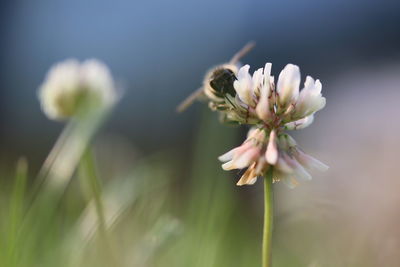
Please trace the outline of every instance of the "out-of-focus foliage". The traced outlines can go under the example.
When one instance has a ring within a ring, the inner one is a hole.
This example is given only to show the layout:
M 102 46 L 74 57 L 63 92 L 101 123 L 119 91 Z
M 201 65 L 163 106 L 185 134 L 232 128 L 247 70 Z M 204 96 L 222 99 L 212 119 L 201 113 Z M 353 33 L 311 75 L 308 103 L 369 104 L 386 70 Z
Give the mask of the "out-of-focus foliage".
M 185 163 L 191 167 L 184 184 L 174 176 L 174 171 L 179 165 L 172 153 L 162 153 L 140 160 L 133 160 L 130 168 L 115 172 L 110 176 L 104 178 L 100 172 L 102 167 L 100 162 L 94 171 L 101 177 L 101 198 L 107 230 L 105 237 L 100 233 L 93 200 L 81 171 L 77 172 L 65 185 L 47 186 L 42 184 L 38 190 L 26 190 L 27 182 L 26 161 L 19 163 L 13 185 L 7 183 L 3 186 L 1 212 L 2 216 L 1 225 L 2 238 L 0 263 L 5 266 L 255 266 L 259 264 L 259 239 L 255 233 L 253 226 L 257 224 L 245 217 L 240 211 L 241 201 L 235 194 L 234 182 L 222 172 L 216 158 L 224 148 L 232 144 L 235 130 L 219 125 L 214 116 L 207 112 L 199 128 L 197 141 L 194 145 L 193 164 L 188 159 Z M 110 161 L 127 160 L 118 157 L 118 150 L 107 156 L 98 155 L 99 159 Z M 66 140 L 71 144 L 63 144 L 67 150 L 73 145 L 75 138 Z M 47 176 L 49 181 L 58 177 Z
M 238 173 L 223 173 L 216 157 L 241 140 L 235 136 L 240 130 L 219 124 L 215 115 L 205 111 L 198 125 L 191 155 L 182 158 L 173 151 L 164 151 L 145 157 L 136 156 L 138 151 L 130 149 L 129 143 L 114 137 L 98 137 L 93 140 L 91 135 L 98 130 L 98 121 L 93 125 L 83 123 L 73 131 L 81 137 L 85 146 L 92 139 L 95 165 L 93 171 L 100 180 L 100 194 L 104 211 L 106 235 L 100 233 L 93 197 L 81 166 L 74 165 L 77 169 L 72 177 L 68 178 L 63 188 L 36 186 L 34 173 L 26 170 L 30 159 L 19 161 L 14 176 L 2 174 L 0 192 L 0 266 L 8 267 L 55 266 L 132 266 L 137 267 L 180 266 L 231 266 L 260 266 L 262 214 L 262 196 L 260 182 L 251 187 L 235 187 Z M 311 134 L 306 130 L 298 136 L 300 144 L 310 148 L 310 153 L 324 159 L 332 167 L 327 174 L 320 175 L 292 190 L 278 184 L 274 186 L 276 205 L 273 250 L 274 266 L 335 267 L 339 266 L 362 267 L 386 266 L 395 267 L 399 264 L 398 195 L 397 148 L 399 144 L 397 125 L 393 123 L 400 112 L 396 104 L 399 94 L 397 89 L 399 68 L 392 67 L 379 73 L 374 68 L 358 75 L 354 74 L 331 85 L 343 88 L 343 94 L 336 96 L 321 114 L 325 119 L 315 121 L 315 133 Z M 351 89 L 360 85 L 364 90 L 362 96 Z M 78 134 L 83 128 L 87 130 L 85 135 Z M 379 95 L 375 89 L 382 85 Z M 343 119 L 351 114 L 353 120 Z M 180 177 L 179 173 L 186 173 L 185 177 Z

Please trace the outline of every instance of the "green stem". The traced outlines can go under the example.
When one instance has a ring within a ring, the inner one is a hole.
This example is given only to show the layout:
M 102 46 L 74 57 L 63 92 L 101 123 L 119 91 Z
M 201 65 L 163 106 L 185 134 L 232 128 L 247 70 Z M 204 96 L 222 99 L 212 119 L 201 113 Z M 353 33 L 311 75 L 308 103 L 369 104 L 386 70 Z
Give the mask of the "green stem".
M 85 152 L 82 157 L 80 165 L 81 169 L 82 178 L 85 178 L 91 192 L 91 196 L 93 199 L 97 216 L 98 222 L 98 228 L 99 236 L 101 240 L 101 246 L 103 247 L 104 253 L 108 253 L 109 257 L 108 259 L 111 266 L 120 266 L 115 256 L 115 252 L 112 244 L 111 239 L 107 231 L 107 227 L 104 212 L 104 207 L 101 195 L 102 195 L 101 184 L 97 176 L 95 162 L 90 148 L 87 148 Z
M 264 219 L 263 234 L 262 257 L 262 267 L 272 267 L 272 239 L 273 217 L 273 199 L 272 184 L 273 180 L 272 175 L 272 166 L 266 173 L 264 179 Z
M 21 239 L 20 234 L 23 216 L 24 202 L 24 196 L 26 191 L 27 179 L 27 175 L 28 168 L 27 161 L 22 157 L 17 164 L 17 168 L 15 178 L 15 182 L 11 199 L 10 205 L 10 209 L 8 218 L 9 220 L 8 237 L 7 250 L 9 258 L 9 266 L 13 266 L 17 265 L 17 251 L 18 243 Z
M 100 234 L 103 235 L 106 231 L 106 226 L 102 200 L 101 199 L 101 186 L 96 173 L 94 161 L 93 156 L 90 150 L 91 149 L 87 149 L 83 155 L 81 162 L 81 167 L 85 177 L 86 181 L 90 188 L 91 194 L 93 198 L 96 212 L 98 218 L 99 228 Z

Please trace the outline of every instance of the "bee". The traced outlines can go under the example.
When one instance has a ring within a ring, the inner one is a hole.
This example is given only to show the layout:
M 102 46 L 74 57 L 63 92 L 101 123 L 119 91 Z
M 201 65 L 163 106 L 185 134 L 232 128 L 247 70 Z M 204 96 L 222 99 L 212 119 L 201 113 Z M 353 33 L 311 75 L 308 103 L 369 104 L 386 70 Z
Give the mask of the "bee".
M 236 92 L 233 85 L 240 66 L 238 61 L 251 50 L 252 50 L 255 45 L 254 41 L 247 44 L 231 58 L 231 60 L 227 63 L 216 66 L 206 73 L 203 83 L 203 86 L 196 90 L 183 101 L 181 103 L 177 108 L 177 112 L 181 112 L 187 109 L 197 99 L 206 98 L 210 101 L 210 105 L 214 108 L 218 109 L 221 105 L 218 104 L 226 102 L 224 101 L 236 97 Z

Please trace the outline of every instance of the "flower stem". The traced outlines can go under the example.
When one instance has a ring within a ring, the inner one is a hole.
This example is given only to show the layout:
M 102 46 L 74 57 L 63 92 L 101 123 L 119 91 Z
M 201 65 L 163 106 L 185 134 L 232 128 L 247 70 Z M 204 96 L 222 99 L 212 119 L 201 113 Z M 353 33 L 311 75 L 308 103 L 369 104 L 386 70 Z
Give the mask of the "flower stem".
M 263 233 L 262 256 L 262 267 L 272 267 L 272 238 L 273 216 L 273 199 L 272 184 L 273 180 L 272 175 L 272 168 L 271 166 L 264 176 L 264 220 Z
M 97 175 L 95 163 L 91 149 L 88 147 L 82 157 L 81 162 L 81 173 L 84 177 L 90 189 L 91 196 L 93 199 L 95 209 L 97 216 L 98 227 L 97 229 L 99 233 L 100 241 L 103 252 L 108 254 L 108 261 L 110 266 L 120 266 L 115 255 L 114 247 L 113 246 L 107 228 L 105 216 L 104 211 L 104 207 L 102 199 L 102 193 L 101 184 Z
M 91 191 L 91 195 L 93 198 L 96 212 L 98 220 L 99 231 L 100 231 L 102 235 L 106 232 L 106 226 L 102 200 L 101 199 L 101 186 L 96 173 L 93 156 L 91 151 L 89 147 L 85 152 L 82 157 L 81 164 L 82 170 L 85 174 L 85 178 L 87 179 L 87 183 L 89 186 Z

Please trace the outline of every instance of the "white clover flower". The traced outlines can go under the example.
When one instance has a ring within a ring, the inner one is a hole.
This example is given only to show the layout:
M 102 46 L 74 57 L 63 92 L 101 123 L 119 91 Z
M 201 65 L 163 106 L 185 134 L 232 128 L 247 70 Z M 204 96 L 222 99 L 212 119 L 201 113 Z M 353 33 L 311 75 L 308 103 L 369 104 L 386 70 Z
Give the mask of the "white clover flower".
M 114 82 L 110 72 L 105 64 L 95 59 L 87 60 L 81 63 L 74 59 L 69 59 L 57 64 L 50 69 L 43 83 L 39 89 L 39 97 L 43 111 L 50 119 L 61 120 L 73 117 L 83 105 L 87 105 L 89 101 L 91 105 L 95 104 L 96 107 L 105 107 L 110 105 L 116 101 L 116 92 Z
M 249 64 L 239 69 L 237 79 L 234 83 L 234 88 L 237 94 L 233 105 L 222 110 L 228 120 L 234 120 L 243 124 L 254 125 L 243 144 L 221 156 L 219 160 L 225 163 L 222 166 L 224 170 L 239 169 L 247 168 L 237 185 L 253 184 L 259 176 L 263 176 L 271 167 L 274 181 L 282 181 L 292 187 L 296 185 L 298 180 L 309 180 L 312 176 L 307 172 L 311 169 L 325 170 L 329 167 L 301 151 L 292 137 L 285 133 L 284 130 L 299 130 L 308 126 L 314 121 L 314 113 L 321 109 L 325 106 L 326 100 L 321 94 L 322 85 L 319 80 L 314 81 L 309 75 L 306 79 L 304 87 L 300 92 L 300 72 L 299 67 L 289 63 L 281 72 L 275 88 L 274 79 L 271 75 L 271 63 L 267 63 L 263 69 L 258 69 L 253 75 L 249 74 Z

